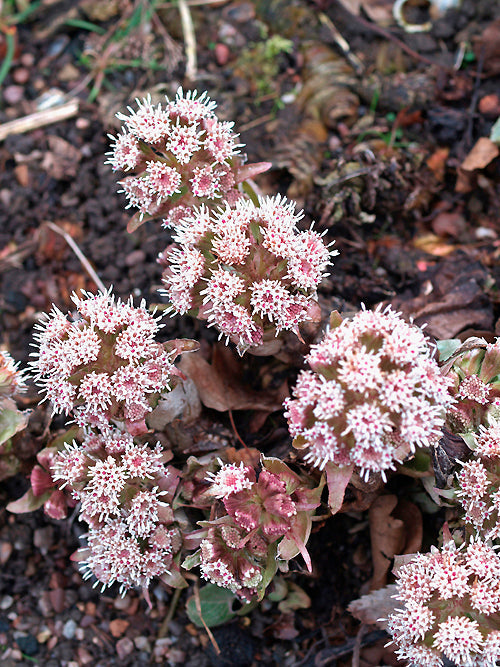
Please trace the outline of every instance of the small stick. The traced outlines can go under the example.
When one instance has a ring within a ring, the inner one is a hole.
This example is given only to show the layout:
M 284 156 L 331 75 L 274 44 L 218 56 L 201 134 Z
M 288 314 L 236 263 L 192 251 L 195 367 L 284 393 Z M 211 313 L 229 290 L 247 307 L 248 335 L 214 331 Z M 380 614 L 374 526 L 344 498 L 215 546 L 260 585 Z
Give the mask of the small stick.
M 198 583 L 195 581 L 194 590 L 195 604 L 197 612 L 207 634 L 217 655 L 220 655 L 221 651 L 213 634 L 203 618 L 202 614 Z
M 359 58 L 352 51 L 349 44 L 336 27 L 327 15 L 322 12 L 319 15 L 320 21 L 328 28 L 334 40 L 348 61 L 354 69 L 357 75 L 361 75 L 365 72 L 365 67 Z
M 165 638 L 167 635 L 169 626 L 171 622 L 175 612 L 182 590 L 181 588 L 176 588 L 172 596 L 169 607 L 169 610 L 162 623 L 157 637 L 159 639 Z
M 62 236 L 71 248 L 83 266 L 96 285 L 103 293 L 106 292 L 106 288 L 93 268 L 72 237 L 57 225 L 51 222 L 46 222 L 45 224 L 56 233 Z
M 196 78 L 197 74 L 197 62 L 196 39 L 191 14 L 188 6 L 185 0 L 178 0 L 178 4 L 181 20 L 185 44 L 186 58 L 186 78 L 193 82 Z
M 30 114 L 21 118 L 10 121 L 0 125 L 0 141 L 13 134 L 20 134 L 57 122 L 71 118 L 77 114 L 79 106 L 79 101 L 74 99 L 57 107 L 52 107 L 48 109 Z

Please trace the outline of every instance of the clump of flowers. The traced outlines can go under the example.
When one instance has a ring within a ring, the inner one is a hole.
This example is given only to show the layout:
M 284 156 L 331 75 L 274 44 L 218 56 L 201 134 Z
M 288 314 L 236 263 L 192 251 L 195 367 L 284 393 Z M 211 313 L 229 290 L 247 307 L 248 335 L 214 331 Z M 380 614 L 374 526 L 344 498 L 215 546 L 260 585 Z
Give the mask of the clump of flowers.
M 255 349 L 276 336 L 283 330 L 290 330 L 299 335 L 299 323 L 306 321 L 316 321 L 319 317 L 319 307 L 316 300 L 316 289 L 323 277 L 333 254 L 324 243 L 320 234 L 312 230 L 299 231 L 297 225 L 303 214 L 294 212 L 294 204 L 278 196 L 259 199 L 259 206 L 242 199 L 232 208 L 228 205 L 214 213 L 202 206 L 180 221 L 173 238 L 176 244 L 167 249 L 161 258 L 167 267 L 163 273 L 164 292 L 170 301 L 172 313 L 188 313 L 208 321 L 209 325 L 217 328 L 222 336 L 236 343 L 240 352 Z
M 174 101 L 168 101 L 165 107 L 153 105 L 150 99 L 137 100 L 138 110 L 128 109 L 131 115 L 120 113 L 116 116 L 125 123 L 122 132 L 115 137 L 110 136 L 114 143 L 108 161 L 114 169 L 134 173 L 120 182 L 129 204 L 139 209 L 139 216 L 129 226 L 130 231 L 138 227 L 145 216 L 150 217 L 166 216 L 166 223 L 175 222 L 180 214 L 185 213 L 190 207 L 204 203 L 210 206 L 223 201 L 232 205 L 243 196 L 237 186 L 243 181 L 269 168 L 269 162 L 244 166 L 244 159 L 240 154 L 241 144 L 237 143 L 238 135 L 233 132 L 233 123 L 220 121 L 214 113 L 216 104 L 204 93 L 197 97 L 196 91 L 184 94 L 180 88 Z
M 110 292 L 96 294 L 84 293 L 82 297 L 72 295 L 79 315 L 72 322 L 56 307 L 37 329 L 38 348 L 31 366 L 37 380 L 51 404 L 54 413 L 73 413 L 78 424 L 85 426 L 107 425 L 111 419 L 124 422 L 132 433 L 146 432 L 145 417 L 152 409 L 160 393 L 170 389 L 173 376 L 180 375 L 173 363 L 174 357 L 185 348 L 180 340 L 172 353 L 153 340 L 160 327 L 157 318 L 146 310 L 144 301 L 139 307 L 134 307 L 131 300 L 126 303 L 116 300 Z
M 70 495 L 74 502 L 80 502 L 80 519 L 88 523 L 90 528 L 87 538 L 88 547 L 80 550 L 77 555 L 87 578 L 94 576 L 104 589 L 117 581 L 123 591 L 134 586 L 147 588 L 151 579 L 167 574 L 172 566 L 174 556 L 181 546 L 182 541 L 179 530 L 174 524 L 174 515 L 171 504 L 178 481 L 177 476 L 164 465 L 166 456 L 159 444 L 152 448 L 144 443 L 137 443 L 129 433 L 110 427 L 105 433 L 87 433 L 80 445 L 74 441 L 52 457 L 50 473 L 60 490 Z
M 465 511 L 465 521 L 487 539 L 500 539 L 500 422 L 495 422 L 489 427 L 479 426 L 478 434 L 474 436 L 475 445 L 473 458 L 466 462 L 461 462 L 457 478 L 458 488 L 456 494 Z
M 419 446 L 428 446 L 438 441 L 446 411 L 452 400 L 448 392 L 449 380 L 443 377 L 432 355 L 433 351 L 421 329 L 404 321 L 399 314 L 388 308 L 372 312 L 364 309 L 351 319 L 342 320 L 336 314 L 332 317 L 330 329 L 319 344 L 313 346 L 306 359 L 311 369 L 300 372 L 292 399 L 287 399 L 285 407 L 294 446 L 305 451 L 304 459 L 322 470 L 330 463 L 340 467 L 355 465 L 367 476 L 372 472 L 380 472 L 385 479 L 385 471 L 394 468 L 395 461 L 401 461 Z
M 311 562 L 305 546 L 310 533 L 312 516 L 320 501 L 322 486 L 311 488 L 305 484 L 303 479 L 278 459 L 262 457 L 262 468 L 257 478 L 254 468 L 242 464 L 223 464 L 217 473 L 209 473 L 207 479 L 211 484 L 207 493 L 220 500 L 224 508 L 224 516 L 200 524 L 207 527 L 208 531 L 200 546 L 199 559 L 202 576 L 212 583 L 229 589 L 242 598 L 262 598 L 267 587 L 279 564 L 286 571 L 288 561 L 299 553 L 303 556 L 307 566 L 311 570 Z
M 461 434 L 468 442 L 468 434 L 477 434 L 480 426 L 487 427 L 491 421 L 500 418 L 500 338 L 493 344 L 489 344 L 483 339 L 467 339 L 461 346 L 459 341 L 448 341 L 459 346 L 447 361 L 447 374 L 451 381 L 451 390 L 457 401 L 448 414 L 448 426 L 452 432 Z
M 388 629 L 397 647 L 396 655 L 409 662 L 410 667 L 444 667 L 443 655 L 459 667 L 496 667 L 500 654 L 500 555 L 484 541 L 475 538 L 458 550 L 452 540 L 447 541 L 441 549 L 433 547 L 430 553 L 417 555 L 411 562 L 399 568 L 397 585 L 398 591 L 396 598 L 405 605 L 388 618 Z

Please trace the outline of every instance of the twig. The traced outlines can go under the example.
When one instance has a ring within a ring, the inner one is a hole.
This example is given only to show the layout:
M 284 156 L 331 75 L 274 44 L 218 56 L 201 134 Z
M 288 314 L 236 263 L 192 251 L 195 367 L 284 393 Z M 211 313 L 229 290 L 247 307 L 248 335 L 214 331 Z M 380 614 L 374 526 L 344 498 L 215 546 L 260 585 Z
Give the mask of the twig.
M 351 12 L 342 5 L 342 9 L 348 14 L 350 19 L 367 29 L 380 35 L 394 43 L 405 52 L 414 59 L 429 65 L 438 67 L 447 72 L 452 73 L 454 72 L 453 68 L 447 67 L 437 62 L 435 62 L 413 50 L 404 42 L 387 30 Z
M 367 626 L 362 623 L 357 634 L 354 646 L 352 660 L 352 667 L 359 667 L 360 657 L 361 644 L 363 636 L 366 634 Z
M 248 446 L 246 444 L 240 436 L 236 428 L 236 426 L 233 417 L 232 410 L 228 410 L 228 412 L 231 424 L 235 435 L 238 440 L 243 446 L 246 450 L 248 450 Z
M 220 655 L 221 651 L 213 634 L 207 625 L 202 615 L 201 604 L 201 600 L 200 600 L 198 583 L 196 582 L 194 586 L 194 590 L 195 604 L 199 617 L 217 654 Z
M 468 151 L 472 144 L 474 113 L 479 97 L 479 88 L 481 81 L 481 76 L 484 64 L 484 56 L 485 58 L 484 48 L 482 48 L 480 52 L 474 84 L 474 88 L 468 112 L 468 117 L 467 130 L 465 134 L 467 143 L 466 147 Z
M 336 27 L 326 14 L 322 12 L 319 15 L 320 21 L 328 28 L 335 42 L 342 52 L 345 57 L 354 69 L 357 75 L 363 75 L 365 68 L 362 62 L 352 51 L 349 44 Z
M 168 612 L 163 621 L 160 627 L 157 638 L 161 639 L 167 636 L 169 626 L 175 612 L 182 590 L 181 588 L 176 588 L 172 596 L 170 603 Z
M 102 292 L 106 292 L 106 288 L 93 268 L 72 237 L 57 225 L 51 222 L 46 222 L 45 225 L 63 237 L 78 258 L 84 268 L 97 286 Z
M 77 114 L 79 106 L 79 102 L 76 98 L 68 102 L 56 107 L 52 107 L 46 110 L 35 112 L 24 117 L 0 125 L 0 142 L 10 135 L 23 133 L 57 122 L 71 118 Z
M 191 81 L 195 81 L 197 74 L 197 63 L 196 40 L 191 14 L 188 6 L 185 0 L 178 0 L 178 4 L 185 44 L 186 60 L 186 78 Z

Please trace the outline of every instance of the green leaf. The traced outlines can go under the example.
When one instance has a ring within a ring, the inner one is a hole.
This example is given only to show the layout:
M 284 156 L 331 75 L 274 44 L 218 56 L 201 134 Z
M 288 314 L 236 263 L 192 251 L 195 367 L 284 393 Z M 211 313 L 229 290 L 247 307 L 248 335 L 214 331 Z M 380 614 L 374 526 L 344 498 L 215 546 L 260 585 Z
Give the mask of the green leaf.
M 201 562 L 201 552 L 199 549 L 197 552 L 186 557 L 182 564 L 182 567 L 187 570 L 189 570 L 196 566 L 198 566 Z
M 500 117 L 499 117 L 494 124 L 491 129 L 490 138 L 491 141 L 500 144 Z
M 12 410 L 4 408 L 0 413 L 0 444 L 5 442 L 9 439 L 16 433 L 24 428 L 28 421 L 28 414 L 20 412 L 16 409 Z
M 439 340 L 436 344 L 438 349 L 439 355 L 439 361 L 443 362 L 450 358 L 462 343 L 459 339 L 448 339 L 444 340 Z
M 53 491 L 51 490 L 47 491 L 39 496 L 35 496 L 31 488 L 26 493 L 18 499 L 8 504 L 6 508 L 9 512 L 18 514 L 38 510 L 49 498 Z
M 208 584 L 202 588 L 199 592 L 201 615 L 206 626 L 211 627 L 217 626 L 226 623 L 234 618 L 233 604 L 236 599 L 235 595 L 227 589 L 212 584 Z M 186 609 L 189 618 L 194 624 L 200 628 L 204 626 L 197 609 L 196 600 L 193 595 L 187 602 Z

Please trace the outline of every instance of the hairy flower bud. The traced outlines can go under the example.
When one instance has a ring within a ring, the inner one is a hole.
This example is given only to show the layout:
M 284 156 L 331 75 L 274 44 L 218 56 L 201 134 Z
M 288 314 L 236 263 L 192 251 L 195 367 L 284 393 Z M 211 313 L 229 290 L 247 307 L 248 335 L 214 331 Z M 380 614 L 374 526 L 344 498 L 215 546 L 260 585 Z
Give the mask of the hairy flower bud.
M 174 101 L 167 101 L 165 108 L 160 104 L 154 106 L 149 98 L 137 101 L 138 111 L 128 108 L 130 115 L 117 114 L 118 119 L 125 123 L 122 132 L 115 137 L 110 135 L 113 143 L 108 162 L 116 170 L 135 173 L 120 182 L 131 207 L 139 208 L 139 220 L 134 220 L 129 227 L 130 232 L 141 224 L 144 217 L 166 216 L 165 224 L 175 223 L 179 206 L 184 211 L 195 205 L 205 204 L 212 206 L 223 200 L 233 204 L 244 195 L 236 188 L 239 183 L 269 168 L 270 164 L 264 163 L 244 166 L 244 158 L 239 155 L 242 145 L 237 143 L 238 135 L 233 132 L 233 123 L 218 120 L 214 112 L 216 104 L 204 93 L 197 97 L 197 91 L 185 93 L 180 88 Z
M 78 423 L 83 426 L 106 426 L 110 419 L 123 421 L 134 434 L 147 429 L 144 419 L 151 410 L 159 393 L 170 389 L 172 376 L 180 374 L 172 364 L 174 356 L 153 340 L 159 328 L 158 320 L 146 310 L 144 301 L 138 308 L 115 299 L 110 292 L 95 294 L 84 293 L 82 297 L 72 296 L 80 317 L 70 322 L 56 307 L 37 329 L 38 350 L 31 366 L 39 383 L 52 405 L 54 413 L 68 413 L 73 410 Z
M 174 238 L 175 244 L 162 254 L 161 261 L 167 265 L 163 275 L 164 293 L 169 299 L 172 313 L 189 314 L 208 320 L 209 326 L 215 326 L 223 336 L 237 344 L 240 354 L 248 349 L 255 352 L 266 341 L 275 337 L 283 330 L 290 330 L 299 335 L 298 327 L 301 322 L 318 320 L 318 310 L 315 291 L 322 279 L 333 254 L 324 243 L 320 234 L 311 230 L 299 231 L 297 224 L 303 214 L 294 212 L 294 204 L 278 197 L 260 198 L 258 206 L 249 201 L 241 200 L 232 208 L 228 205 L 211 214 L 205 207 L 195 210 L 178 224 Z
M 440 549 L 433 547 L 429 554 L 417 554 L 413 561 L 399 568 L 397 584 L 398 588 L 397 599 L 403 602 L 403 607 L 388 618 L 388 630 L 398 648 L 396 652 L 399 658 L 408 660 L 411 667 L 444 667 L 443 655 L 457 665 L 468 667 L 495 667 L 500 657 L 500 633 L 497 629 L 500 609 L 500 556 L 486 543 L 478 539 L 472 541 L 462 549 L 457 549 L 451 540 Z
M 439 437 L 444 421 L 445 408 L 453 401 L 448 392 L 449 381 L 442 376 L 436 363 L 432 358 L 432 350 L 420 328 L 404 322 L 398 314 L 388 308 L 374 312 L 363 310 L 349 320 L 332 320 L 332 326 L 319 344 L 313 346 L 307 360 L 312 370 L 301 371 L 294 392 L 294 398 L 285 402 L 287 416 L 294 446 L 305 451 L 305 460 L 322 469 L 330 463 L 341 467 L 354 464 L 367 476 L 371 471 L 383 474 L 417 448 L 431 444 Z

